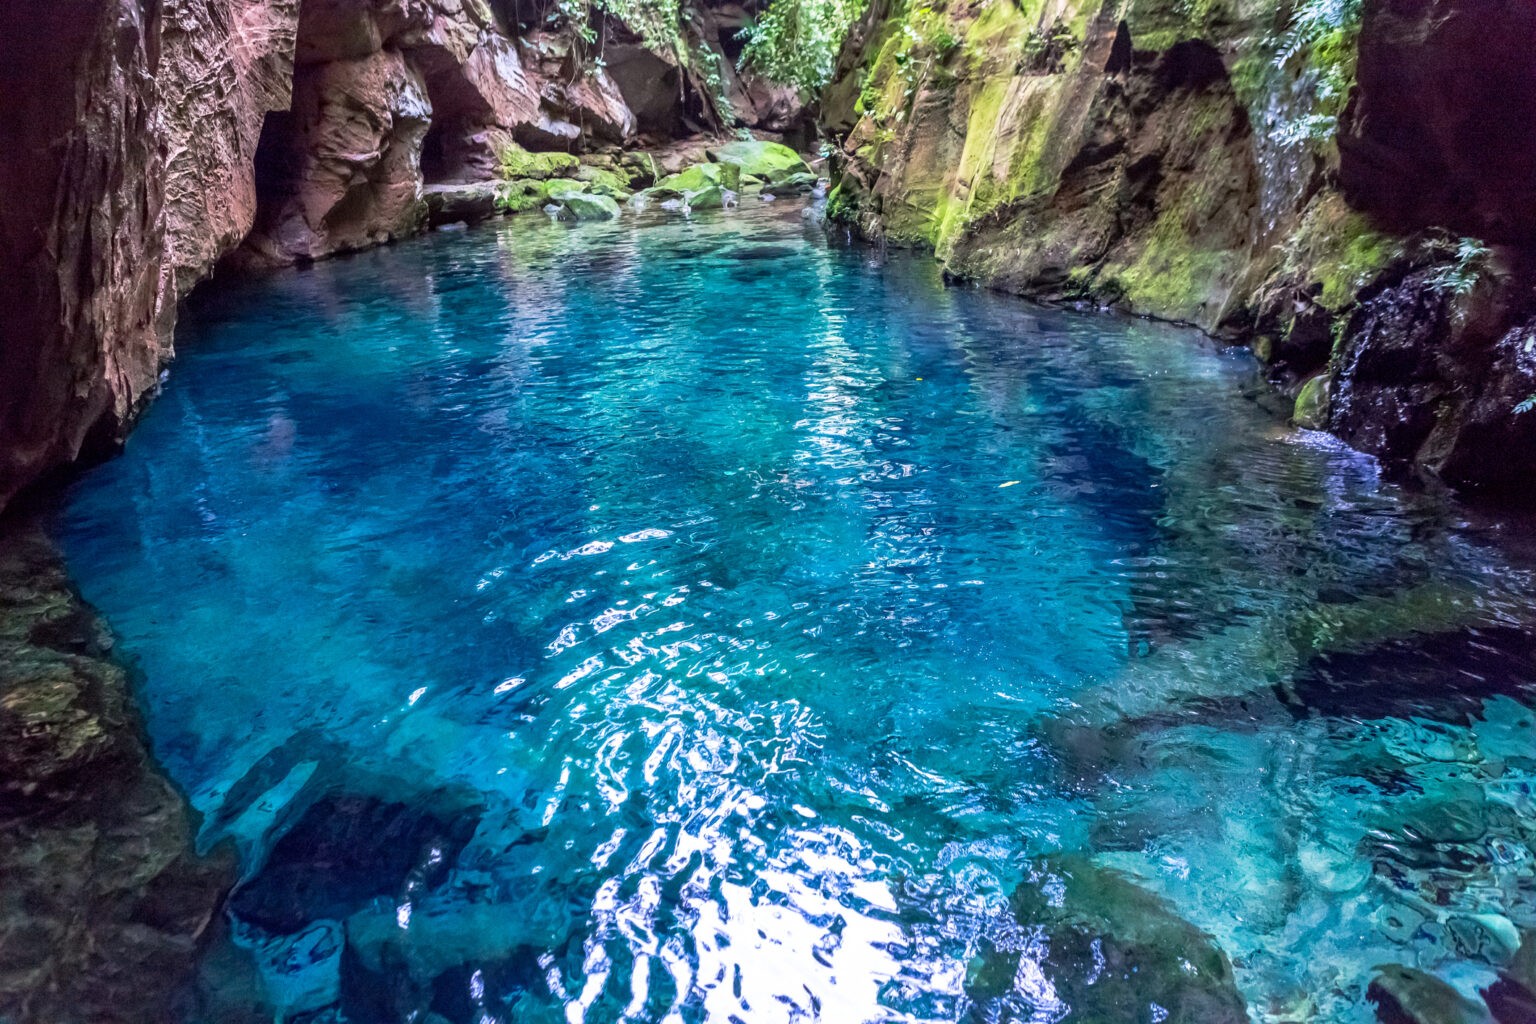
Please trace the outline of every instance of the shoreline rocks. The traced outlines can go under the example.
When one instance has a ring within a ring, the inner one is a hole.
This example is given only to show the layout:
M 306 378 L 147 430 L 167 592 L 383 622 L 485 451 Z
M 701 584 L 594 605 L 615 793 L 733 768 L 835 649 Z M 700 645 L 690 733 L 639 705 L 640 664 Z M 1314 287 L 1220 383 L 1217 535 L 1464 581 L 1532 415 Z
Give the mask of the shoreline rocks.
M 107 628 L 73 591 L 60 558 L 35 517 L 14 513 L 0 523 L 0 1017 L 18 1024 L 135 1024 L 169 1018 L 192 974 L 233 877 L 232 857 L 199 857 L 192 848 L 196 821 L 184 798 L 161 773 L 146 748 L 131 701 L 128 672 L 111 658 L 112 640 Z

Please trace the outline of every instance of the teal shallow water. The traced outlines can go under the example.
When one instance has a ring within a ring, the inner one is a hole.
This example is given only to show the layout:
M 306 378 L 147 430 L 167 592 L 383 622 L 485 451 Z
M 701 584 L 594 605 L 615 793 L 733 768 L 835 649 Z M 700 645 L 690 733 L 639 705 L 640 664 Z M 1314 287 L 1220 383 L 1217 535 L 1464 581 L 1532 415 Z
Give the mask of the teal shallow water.
M 526 219 L 422 240 L 207 294 L 186 316 L 171 382 L 122 456 L 77 483 L 59 525 L 73 571 L 143 674 L 142 701 L 157 754 L 205 817 L 202 841 L 235 840 L 246 882 L 232 903 L 232 933 L 258 969 L 221 980 L 221 997 L 295 1019 L 370 1021 L 799 1021 L 1097 1020 L 1092 990 L 1019 913 L 1015 893 L 1059 884 L 1058 853 L 1132 880 L 1219 944 L 1255 1020 L 1370 1020 L 1364 985 L 1381 962 L 1423 967 L 1474 993 L 1508 957 L 1517 927 L 1536 926 L 1536 678 L 1531 567 L 1437 501 L 1383 484 L 1371 460 L 1275 421 L 1244 395 L 1256 382 L 1250 359 L 1168 326 L 1039 309 L 992 295 L 943 288 L 928 261 L 831 246 L 797 209 L 783 206 L 709 218 L 569 227 Z M 1170 1009 L 1132 992 L 1113 1018 L 1156 1024 Z M 1007 985 L 978 980 L 1002 962 Z

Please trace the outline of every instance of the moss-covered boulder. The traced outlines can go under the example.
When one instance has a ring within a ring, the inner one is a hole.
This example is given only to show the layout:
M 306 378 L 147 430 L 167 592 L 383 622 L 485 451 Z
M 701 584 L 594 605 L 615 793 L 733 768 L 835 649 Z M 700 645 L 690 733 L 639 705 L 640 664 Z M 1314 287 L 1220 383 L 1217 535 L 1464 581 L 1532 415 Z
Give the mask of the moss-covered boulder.
M 571 190 L 563 190 L 550 195 L 550 200 L 559 206 L 561 218 L 582 221 L 611 220 L 620 217 L 620 208 L 613 198 L 595 193 Z
M 702 192 L 711 189 L 727 189 L 739 192 L 742 170 L 737 164 L 706 163 L 691 166 L 677 173 L 669 175 L 656 182 L 650 191 L 654 193 L 669 192 L 679 195 Z
M 978 1004 L 1008 1004 L 1018 976 L 1044 974 L 1059 1001 L 1070 1008 L 1072 1021 L 1143 1021 L 1153 1003 L 1167 1012 L 1167 1020 L 1222 1024 L 1246 1024 L 1249 1018 L 1227 957 L 1209 936 L 1181 917 L 1162 899 L 1117 873 L 1076 855 L 1049 858 L 1039 864 L 1035 879 L 1019 887 L 1012 900 L 1013 911 L 1025 930 L 1039 929 L 1044 941 L 1019 951 L 994 951 L 974 965 L 968 991 Z M 1028 972 L 1020 971 L 1021 957 L 1034 960 Z
M 579 161 L 572 154 L 557 152 L 531 152 L 515 144 L 510 144 L 499 153 L 502 178 L 507 179 L 521 179 L 544 180 L 572 176 L 578 171 Z
M 629 175 L 618 169 L 590 164 L 582 164 L 575 173 L 576 180 L 587 183 L 590 192 L 623 201 L 627 200 L 632 194 Z
M 1326 372 L 1315 376 L 1306 381 L 1296 397 L 1293 414 L 1293 421 L 1296 426 L 1311 430 L 1322 430 L 1327 428 L 1329 392 L 1329 379 Z
M 496 187 L 496 206 L 505 213 L 518 213 L 541 209 L 548 204 L 554 194 L 560 192 L 577 192 L 588 191 L 590 184 L 573 178 L 555 178 L 547 180 L 531 179 L 521 179 L 499 182 Z
M 734 165 L 740 169 L 740 173 L 756 176 L 770 182 L 777 182 L 796 174 L 810 174 L 810 168 L 795 150 L 780 143 L 756 140 L 740 140 L 709 150 L 710 157 L 718 163 Z

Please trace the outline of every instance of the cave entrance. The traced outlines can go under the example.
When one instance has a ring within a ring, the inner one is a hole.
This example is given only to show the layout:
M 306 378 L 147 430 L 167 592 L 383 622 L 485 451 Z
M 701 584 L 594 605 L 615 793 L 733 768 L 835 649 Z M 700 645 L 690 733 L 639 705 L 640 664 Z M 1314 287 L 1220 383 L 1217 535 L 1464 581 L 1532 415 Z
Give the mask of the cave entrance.
M 254 158 L 254 180 L 257 202 L 257 221 L 261 221 L 261 210 L 270 208 L 293 193 L 296 180 L 301 172 L 299 148 L 296 144 L 296 118 L 290 110 L 269 111 L 264 118 Z

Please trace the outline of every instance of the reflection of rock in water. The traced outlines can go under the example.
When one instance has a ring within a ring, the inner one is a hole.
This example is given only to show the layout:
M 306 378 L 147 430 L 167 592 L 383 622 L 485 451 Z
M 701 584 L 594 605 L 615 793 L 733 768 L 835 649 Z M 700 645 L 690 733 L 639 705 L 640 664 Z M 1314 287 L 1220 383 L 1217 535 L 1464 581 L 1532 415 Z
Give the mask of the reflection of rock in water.
M 57 1024 L 140 1024 L 165 1017 L 180 991 L 227 883 L 229 867 L 222 859 L 202 861 L 193 854 L 187 805 L 147 756 L 129 703 L 127 674 L 110 659 L 111 639 L 104 626 L 71 590 L 58 555 L 31 523 L 12 521 L 0 530 L 0 1020 Z

